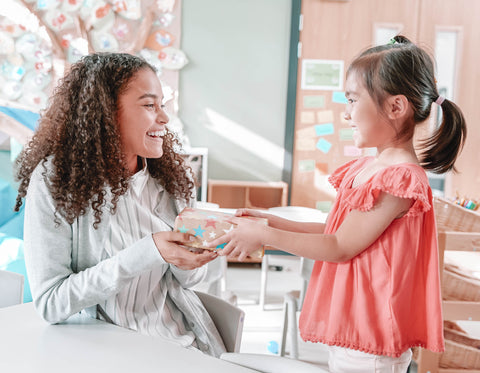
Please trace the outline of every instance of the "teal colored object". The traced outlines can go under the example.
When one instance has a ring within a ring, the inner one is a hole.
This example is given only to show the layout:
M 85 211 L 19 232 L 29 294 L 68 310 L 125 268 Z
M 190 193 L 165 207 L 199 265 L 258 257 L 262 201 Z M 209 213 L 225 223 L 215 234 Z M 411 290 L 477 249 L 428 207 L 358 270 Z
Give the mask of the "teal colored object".
M 268 351 L 274 354 L 278 354 L 278 347 L 279 347 L 277 342 L 275 341 L 269 341 L 267 345 L 267 347 Z

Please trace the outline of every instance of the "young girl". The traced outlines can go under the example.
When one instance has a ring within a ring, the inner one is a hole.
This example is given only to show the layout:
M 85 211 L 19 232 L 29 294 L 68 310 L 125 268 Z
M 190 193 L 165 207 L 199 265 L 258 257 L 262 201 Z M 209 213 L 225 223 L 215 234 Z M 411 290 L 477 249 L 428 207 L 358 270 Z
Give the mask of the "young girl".
M 298 223 L 250 210 L 240 210 L 236 214 L 269 218 L 269 227 L 233 218 L 239 227 L 211 243 L 212 247 L 228 242 L 220 254 L 243 258 L 262 245 L 270 245 L 293 254 L 316 260 L 300 317 L 300 329 L 303 340 L 323 343 L 330 346 L 329 368 L 333 372 L 405 372 L 411 360 L 411 347 L 420 346 L 440 353 L 444 349 L 436 231 L 431 191 L 424 168 L 441 173 L 453 169 L 455 160 L 465 140 L 466 130 L 464 118 L 454 103 L 439 96 L 435 82 L 433 62 L 427 53 L 402 36 L 397 36 L 389 44 L 369 49 L 356 58 L 347 71 L 346 88 L 347 105 L 345 116 L 354 131 L 353 137 L 356 147 L 377 147 L 377 155 L 349 162 L 331 174 L 330 181 L 339 192 L 325 225 L 312 223 Z M 432 137 L 424 142 L 424 150 L 418 160 L 413 143 L 414 127 L 429 117 L 432 103 L 439 105 L 443 113 L 443 121 Z
M 211 253 L 194 254 L 176 243 L 189 241 L 187 235 L 171 232 L 176 215 L 186 206 L 194 203 L 194 185 L 181 156 L 174 151 L 180 144 L 167 127 L 168 117 L 164 110 L 162 87 L 153 67 L 140 58 L 127 54 L 91 54 L 72 66 L 55 91 L 49 106 L 41 118 L 39 127 L 29 146 L 20 154 L 18 177 L 20 181 L 17 210 L 26 196 L 25 219 L 25 258 L 35 307 L 42 317 L 50 323 L 58 323 L 85 309 L 88 314 L 143 333 L 167 338 L 186 347 L 195 347 L 211 355 L 218 355 L 225 351 L 221 338 L 198 297 L 189 288 L 202 280 L 206 269 L 202 266 L 217 256 Z

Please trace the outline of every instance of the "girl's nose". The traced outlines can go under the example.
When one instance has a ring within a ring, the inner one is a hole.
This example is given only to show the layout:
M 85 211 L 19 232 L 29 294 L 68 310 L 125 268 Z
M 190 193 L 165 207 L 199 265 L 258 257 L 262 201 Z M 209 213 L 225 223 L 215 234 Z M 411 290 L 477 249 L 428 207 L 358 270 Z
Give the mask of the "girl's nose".
M 347 109 L 344 113 L 344 119 L 346 120 L 350 120 L 351 118 L 350 114 L 348 110 Z

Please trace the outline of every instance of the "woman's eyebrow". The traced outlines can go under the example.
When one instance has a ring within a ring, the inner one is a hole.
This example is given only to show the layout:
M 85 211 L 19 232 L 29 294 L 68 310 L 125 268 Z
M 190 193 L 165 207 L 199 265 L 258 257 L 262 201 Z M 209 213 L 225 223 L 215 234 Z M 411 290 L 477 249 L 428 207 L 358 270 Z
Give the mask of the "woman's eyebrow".
M 145 98 L 149 98 L 158 99 L 158 95 L 150 93 L 146 93 L 142 95 L 137 99 L 140 100 Z

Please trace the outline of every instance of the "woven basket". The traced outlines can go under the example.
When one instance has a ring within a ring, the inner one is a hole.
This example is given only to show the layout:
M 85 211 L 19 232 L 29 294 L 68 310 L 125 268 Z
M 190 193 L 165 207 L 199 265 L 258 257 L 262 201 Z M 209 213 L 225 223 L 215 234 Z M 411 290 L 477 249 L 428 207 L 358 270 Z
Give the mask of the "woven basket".
M 480 301 L 480 280 L 476 278 L 469 276 L 467 272 L 454 265 L 446 263 L 444 267 L 442 286 L 442 296 L 444 300 L 450 300 L 471 301 L 476 302 Z
M 472 232 L 480 232 L 480 214 L 474 211 L 465 208 L 443 198 L 435 197 L 434 200 L 434 207 L 437 226 L 437 231 L 449 231 Z
M 452 321 L 444 321 L 445 352 L 440 355 L 439 364 L 441 368 L 456 369 L 480 369 L 480 340 L 471 337 L 456 323 Z M 413 360 L 418 360 L 419 356 L 419 347 L 412 348 L 413 356 L 412 355 Z
M 445 352 L 441 356 L 439 364 L 441 368 L 471 369 L 480 369 L 480 349 L 475 348 L 464 344 L 459 343 L 446 339 L 445 342 Z

